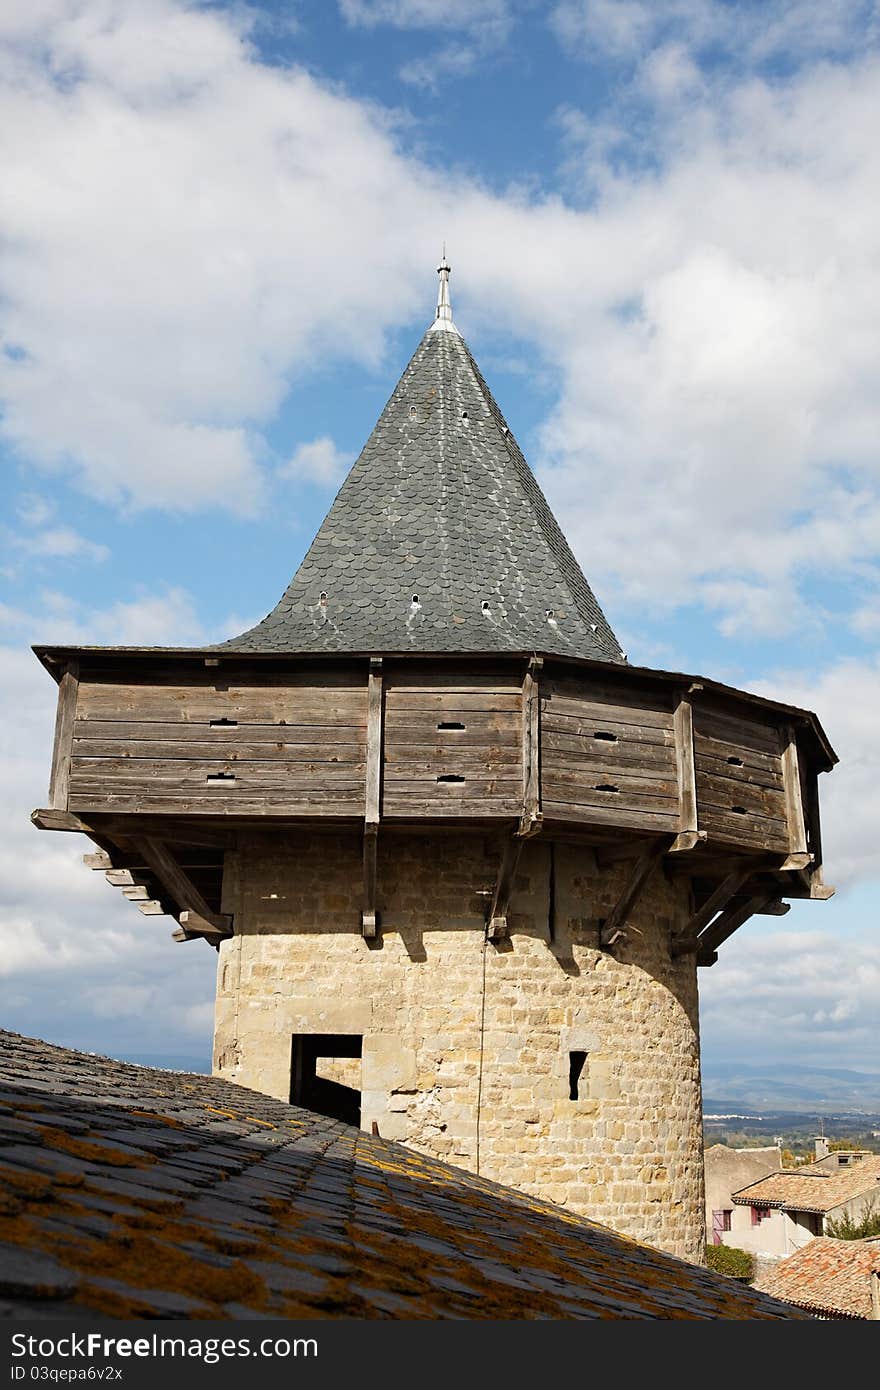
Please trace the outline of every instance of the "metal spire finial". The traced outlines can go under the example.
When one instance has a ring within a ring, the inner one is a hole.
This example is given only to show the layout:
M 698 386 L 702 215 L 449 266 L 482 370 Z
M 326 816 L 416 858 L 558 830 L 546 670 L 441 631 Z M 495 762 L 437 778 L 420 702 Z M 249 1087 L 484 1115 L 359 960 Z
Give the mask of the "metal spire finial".
M 441 262 L 437 269 L 440 278 L 436 314 L 432 328 L 457 332 L 453 320 L 449 288 L 449 280 L 451 269 L 446 257 L 446 246 L 444 241 Z

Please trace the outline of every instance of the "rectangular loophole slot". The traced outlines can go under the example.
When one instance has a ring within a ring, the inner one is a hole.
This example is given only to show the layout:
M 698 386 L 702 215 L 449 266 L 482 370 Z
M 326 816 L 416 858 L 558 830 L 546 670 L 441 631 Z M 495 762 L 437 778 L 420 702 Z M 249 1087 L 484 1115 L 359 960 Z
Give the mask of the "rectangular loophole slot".
M 238 727 L 238 720 L 224 717 L 222 718 L 210 720 L 209 725 L 210 728 L 221 728 Z
M 618 737 L 617 735 L 609 731 L 595 731 L 592 737 L 596 740 L 607 741 L 612 742 L 617 741 Z
M 363 1036 L 358 1034 L 301 1034 L 292 1036 L 290 1102 L 324 1116 L 356 1126 L 360 1126 L 361 1106 L 360 1063 L 362 1056 Z
M 737 805 L 731 807 L 732 813 L 739 815 L 746 815 L 747 811 L 745 807 Z
M 579 1093 L 582 1077 L 588 1054 L 585 1050 L 574 1050 L 569 1052 L 569 1099 L 576 1100 L 582 1098 Z
M 210 773 L 206 775 L 206 783 L 210 785 L 230 785 L 236 783 L 236 777 L 234 773 L 224 772 Z
M 602 783 L 594 785 L 594 790 L 609 793 L 619 793 L 619 787 L 613 784 L 607 783 Z
M 457 774 L 439 774 L 436 778 L 437 783 L 460 784 L 465 782 L 465 777 Z
M 465 724 L 459 721 L 442 721 L 437 724 L 438 731 L 447 731 L 452 730 L 465 731 Z

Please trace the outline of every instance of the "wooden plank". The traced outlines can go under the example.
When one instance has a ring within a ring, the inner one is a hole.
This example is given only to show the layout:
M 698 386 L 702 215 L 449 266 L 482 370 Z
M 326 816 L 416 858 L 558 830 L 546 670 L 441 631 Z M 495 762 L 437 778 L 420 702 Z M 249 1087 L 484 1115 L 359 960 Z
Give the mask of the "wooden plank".
M 180 908 L 193 912 L 210 924 L 213 930 L 220 933 L 231 931 L 231 920 L 228 915 L 213 912 L 189 876 L 182 869 L 164 842 L 160 839 L 143 835 L 135 836 L 136 847 L 171 898 L 177 902 Z
M 97 719 L 77 719 L 74 725 L 74 737 L 76 741 L 110 742 L 117 744 L 143 744 L 147 746 L 163 743 L 176 749 L 196 744 L 217 748 L 282 744 L 290 748 L 320 746 L 320 729 L 327 729 L 325 747 L 349 746 L 363 750 L 365 743 L 366 720 L 351 724 L 336 721 L 322 724 L 314 722 L 302 725 L 286 722 L 212 724 L 208 720 L 171 722 L 153 721 L 117 721 Z M 261 750 L 256 756 L 268 756 Z
M 602 789 L 608 794 L 608 788 L 616 788 L 621 796 L 627 791 L 666 798 L 678 808 L 678 790 L 673 769 L 670 776 L 664 775 L 664 770 L 656 767 L 641 769 L 617 766 L 596 762 L 584 767 L 561 767 L 553 763 L 545 770 L 544 784 L 581 790 L 587 793 Z
M 600 931 L 600 944 L 604 950 L 613 945 L 625 932 L 627 922 L 632 911 L 654 871 L 664 856 L 672 841 L 671 837 L 661 836 L 650 843 L 636 861 L 616 902 Z
M 610 807 L 606 805 L 582 805 L 553 795 L 545 784 L 542 802 L 545 820 L 549 819 L 633 829 L 675 830 L 677 826 L 677 808 L 663 811 L 638 809 L 631 806 L 621 807 Z
M 781 750 L 778 728 L 771 724 L 763 724 L 735 715 L 708 708 L 702 703 L 695 714 L 695 734 L 708 737 L 718 741 L 755 750 L 770 755 L 778 755 Z
M 102 816 L 118 814 L 219 816 L 241 818 L 256 816 L 292 817 L 318 814 L 329 819 L 336 817 L 363 817 L 363 788 L 362 783 L 356 790 L 310 795 L 300 792 L 260 791 L 259 795 L 249 794 L 203 796 L 183 790 L 176 796 L 171 789 L 161 792 L 122 791 L 103 795 L 95 791 L 72 799 L 73 810 L 89 815 L 96 813 Z M 87 834 L 93 833 L 81 822 L 52 828 L 77 829 Z M 77 818 L 74 814 L 70 819 L 76 823 Z
M 743 814 L 733 809 L 738 806 L 752 815 L 785 822 L 785 800 L 781 790 L 752 785 L 727 778 L 717 778 L 698 773 L 697 782 L 701 811 L 705 806 L 724 813 Z
M 522 849 L 524 837 L 518 835 L 506 837 L 500 856 L 493 894 L 487 917 L 487 933 L 489 941 L 498 941 L 508 935 L 508 911 L 513 882 Z
M 791 853 L 806 852 L 808 847 L 806 823 L 802 798 L 800 770 L 796 731 L 793 725 L 787 724 L 783 730 L 782 768 L 784 783 L 784 814 L 787 821 L 789 849 Z
M 497 771 L 502 775 L 513 778 L 520 772 L 522 756 L 519 748 L 481 748 L 473 746 L 438 750 L 410 747 L 403 750 L 386 749 L 385 768 L 387 778 L 408 778 L 429 774 L 433 776 L 461 772 L 470 775 L 490 775 Z
M 107 779 L 135 785 L 166 781 L 174 785 L 203 786 L 207 776 L 222 773 L 229 773 L 254 785 L 287 787 L 299 784 L 308 789 L 318 782 L 357 782 L 363 777 L 366 766 L 364 762 L 349 764 L 333 762 L 300 762 L 290 763 L 271 761 L 250 762 L 215 759 L 210 761 L 184 758 L 174 760 L 117 758 L 77 758 L 72 759 L 71 783 L 102 785 Z
M 366 690 L 341 688 L 304 691 L 281 687 L 241 689 L 191 685 L 178 686 L 103 684 L 83 682 L 77 717 L 84 722 L 92 720 L 132 722 L 195 722 L 206 724 L 213 719 L 230 718 L 242 723 L 269 724 L 283 721 L 296 725 L 312 724 L 333 726 L 337 724 L 355 725 L 366 722 Z
M 75 659 L 67 662 L 59 684 L 48 800 L 51 808 L 63 811 L 68 810 L 70 762 L 79 686 L 79 662 Z
M 121 889 L 122 895 L 125 898 L 132 901 L 146 900 L 151 896 L 150 892 L 146 886 L 137 886 L 125 887 Z
M 508 713 L 519 715 L 521 710 L 521 693 L 520 689 L 469 693 L 441 690 L 430 692 L 411 691 L 404 688 L 389 686 L 386 695 L 386 707 L 389 714 L 399 715 L 404 712 L 435 712 L 442 718 L 449 711 Z
M 762 754 L 743 748 L 734 749 L 733 745 L 702 739 L 695 736 L 695 765 L 697 772 L 704 772 L 717 777 L 726 777 L 751 781 L 755 784 L 781 788 L 783 784 L 781 761 L 778 756 Z
M 673 729 L 672 711 L 666 709 L 660 710 L 647 708 L 636 704 L 626 704 L 618 705 L 581 699 L 560 699 L 554 697 L 542 701 L 543 711 L 554 719 L 566 720 L 596 727 L 621 725 L 625 728 L 671 734 Z
M 279 738 L 272 741 L 248 743 L 232 741 L 224 737 L 213 741 L 204 741 L 188 738 L 175 742 L 152 740 L 75 738 L 72 751 L 78 766 L 84 766 L 91 759 L 123 760 L 136 764 L 141 761 L 274 763 L 283 762 L 294 764 L 326 764 L 364 768 L 366 743 L 312 743 L 290 744 Z
M 542 723 L 541 744 L 543 761 L 552 761 L 554 766 L 589 766 L 594 760 L 616 766 L 657 767 L 674 776 L 675 754 L 671 741 L 660 743 L 640 743 L 619 740 L 611 741 L 596 738 L 595 734 L 560 733 L 549 731 Z
M 687 694 L 682 693 L 676 703 L 673 718 L 677 780 L 679 800 L 679 829 L 683 832 L 699 831 L 693 733 L 693 712 L 691 702 Z
M 158 900 L 146 900 L 136 902 L 135 905 L 142 914 L 146 916 L 158 916 L 169 915 L 166 906 Z
M 721 812 L 709 806 L 701 808 L 701 825 L 708 833 L 711 840 L 769 852 L 781 852 L 788 848 L 787 828 L 784 821 Z

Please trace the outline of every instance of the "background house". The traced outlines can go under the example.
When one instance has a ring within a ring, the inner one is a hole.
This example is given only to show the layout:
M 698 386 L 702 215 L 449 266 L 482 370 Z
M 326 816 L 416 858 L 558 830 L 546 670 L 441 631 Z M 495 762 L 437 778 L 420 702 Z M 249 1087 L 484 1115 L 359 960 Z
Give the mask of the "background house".
M 724 1233 L 723 1242 L 765 1257 L 778 1258 L 788 1256 L 817 1237 L 825 1235 L 829 1221 L 848 1216 L 857 1222 L 880 1204 L 880 1157 L 865 1151 L 853 1150 L 831 1153 L 819 1161 L 796 1170 L 773 1173 L 734 1192 L 730 1230 Z
M 732 1193 L 782 1168 L 781 1151 L 778 1145 L 750 1148 L 735 1148 L 719 1143 L 704 1150 L 707 1244 L 735 1244 L 725 1238 L 732 1226 L 733 1206 Z
M 822 1238 L 808 1242 L 807 1246 L 777 1264 L 756 1281 L 755 1287 L 827 1319 L 854 1318 L 880 1320 L 880 1239 L 853 1241 Z

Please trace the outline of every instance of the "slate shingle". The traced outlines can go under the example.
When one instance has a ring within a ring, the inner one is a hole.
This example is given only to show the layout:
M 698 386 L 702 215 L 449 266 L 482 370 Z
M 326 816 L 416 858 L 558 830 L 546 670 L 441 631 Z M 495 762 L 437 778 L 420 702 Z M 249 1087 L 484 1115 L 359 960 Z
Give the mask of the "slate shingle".
M 621 663 L 625 656 L 463 338 L 455 331 L 427 331 L 286 592 L 265 620 L 217 649 L 240 652 L 471 652 L 538 651 Z

